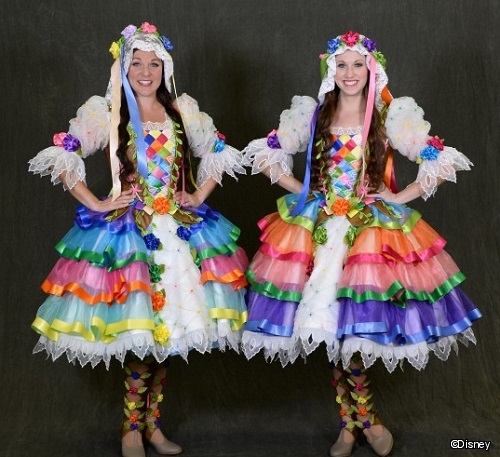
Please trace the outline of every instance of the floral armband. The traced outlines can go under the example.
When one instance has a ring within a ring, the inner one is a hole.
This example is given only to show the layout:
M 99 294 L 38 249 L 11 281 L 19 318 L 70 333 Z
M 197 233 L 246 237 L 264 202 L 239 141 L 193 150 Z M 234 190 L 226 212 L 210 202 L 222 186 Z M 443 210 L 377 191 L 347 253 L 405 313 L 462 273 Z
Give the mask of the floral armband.
M 438 136 L 434 136 L 429 138 L 426 142 L 426 146 L 422 150 L 419 156 L 416 161 L 417 165 L 421 163 L 425 160 L 430 161 L 438 160 L 437 159 L 440 153 L 444 148 L 444 143 L 443 139 L 439 138 Z
M 217 137 L 214 142 L 213 148 L 213 152 L 217 154 L 221 152 L 225 149 L 226 145 L 226 136 L 217 131 L 216 135 Z
M 81 147 L 81 143 L 79 139 L 69 133 L 61 132 L 53 136 L 53 141 L 54 145 L 63 148 L 65 151 L 74 153 L 81 157 L 83 155 Z

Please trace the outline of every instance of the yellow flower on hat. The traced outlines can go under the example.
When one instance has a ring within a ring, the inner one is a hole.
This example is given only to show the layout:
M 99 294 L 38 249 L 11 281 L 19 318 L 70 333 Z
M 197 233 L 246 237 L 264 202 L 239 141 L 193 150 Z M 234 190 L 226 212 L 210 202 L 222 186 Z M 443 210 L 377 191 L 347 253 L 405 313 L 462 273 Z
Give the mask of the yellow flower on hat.
M 115 59 L 119 58 L 120 54 L 120 47 L 117 42 L 113 42 L 110 47 L 109 50 L 113 57 Z

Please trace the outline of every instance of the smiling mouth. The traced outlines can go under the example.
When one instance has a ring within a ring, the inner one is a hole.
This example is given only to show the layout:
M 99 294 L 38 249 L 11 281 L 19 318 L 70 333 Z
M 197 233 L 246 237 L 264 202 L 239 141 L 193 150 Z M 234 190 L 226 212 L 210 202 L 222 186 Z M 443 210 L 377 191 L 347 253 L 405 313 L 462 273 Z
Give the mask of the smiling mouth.
M 355 86 L 358 82 L 359 81 L 354 81 L 350 80 L 348 81 L 344 81 L 344 85 L 349 86 Z

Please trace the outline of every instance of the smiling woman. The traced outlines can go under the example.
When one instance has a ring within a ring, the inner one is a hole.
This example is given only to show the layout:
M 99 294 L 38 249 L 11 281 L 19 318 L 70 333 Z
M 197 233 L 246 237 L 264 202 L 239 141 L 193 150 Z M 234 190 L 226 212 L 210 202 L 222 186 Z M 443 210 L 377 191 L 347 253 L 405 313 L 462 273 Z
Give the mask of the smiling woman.
M 466 156 L 429 133 L 430 125 L 413 99 L 406 97 L 393 99 L 387 87 L 384 56 L 377 51 L 375 42 L 362 34 L 349 31 L 327 42 L 327 52 L 321 55 L 322 81 L 317 102 L 310 97 L 293 96 L 291 108 L 282 112 L 279 127 L 264 138 L 251 141 L 244 151 L 254 173 L 263 172 L 286 190 L 297 189 L 297 193 L 285 195 L 277 201 L 277 211 L 259 220 L 262 244 L 249 266 L 248 318 L 242 340 L 244 352 L 249 359 L 261 350 L 268 359 L 279 358 L 284 365 L 313 352 L 322 344 L 326 346 L 341 416 L 339 437 L 329 450 L 332 457 L 349 457 L 359 436 L 364 435 L 377 456 L 387 456 L 393 448 L 393 434 L 383 425 L 373 400 L 373 382 L 367 369 L 379 358 L 390 373 L 405 360 L 419 370 L 425 368 L 431 353 L 445 361 L 457 343 L 476 342 L 471 324 L 482 315 L 459 286 L 465 278 L 444 248 L 446 242 L 422 218 L 420 214 L 404 204 L 421 196 L 425 199 L 433 195 L 442 181 L 455 181 L 458 170 L 470 170 L 471 163 Z M 420 165 L 416 180 L 402 191 L 397 192 L 392 166 L 393 149 Z M 292 155 L 307 150 L 306 172 L 303 183 L 291 175 Z
M 171 42 L 147 22 L 138 27 L 128 26 L 110 49 L 116 58 L 106 97 L 93 96 L 85 103 L 70 122 L 69 132 L 56 135 L 55 145 L 42 151 L 30 161 L 30 172 L 51 176 L 53 183 L 61 182 L 81 204 L 77 209 L 76 224 L 56 246 L 61 257 L 42 286 L 49 296 L 39 309 L 31 327 L 41 335 L 34 352 L 46 351 L 54 360 L 65 353 L 69 361 L 78 360 L 82 366 L 88 363 L 94 366 L 102 362 L 108 367 L 113 357 L 124 363 L 125 404 L 122 427 L 122 457 L 145 457 L 143 438 L 160 454 L 173 455 L 183 451 L 180 446 L 167 440 L 160 429 L 159 408 L 166 379 L 166 363 L 171 355 L 186 357 L 192 348 L 204 354 L 214 347 L 238 349 L 246 311 L 244 300 L 247 257 L 237 243 L 239 229 L 204 202 L 225 173 L 244 172 L 241 153 L 227 144 L 207 114 L 200 112 L 196 101 L 185 94 L 174 100 L 170 92 L 173 69 Z M 113 189 L 109 196 L 98 199 L 86 185 L 83 159 L 99 149 L 107 149 L 111 162 Z M 191 181 L 190 151 L 200 160 L 197 182 Z

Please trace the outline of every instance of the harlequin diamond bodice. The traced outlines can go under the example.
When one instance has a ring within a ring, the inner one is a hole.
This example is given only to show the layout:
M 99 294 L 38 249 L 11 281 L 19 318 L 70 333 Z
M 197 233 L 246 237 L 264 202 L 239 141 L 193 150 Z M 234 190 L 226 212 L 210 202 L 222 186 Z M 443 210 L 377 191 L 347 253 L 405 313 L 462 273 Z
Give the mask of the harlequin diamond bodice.
M 157 194 L 163 187 L 169 185 L 172 177 L 172 172 L 176 154 L 176 146 L 175 135 L 172 122 L 169 120 L 161 124 L 155 123 L 149 123 L 143 124 L 146 145 L 147 145 L 146 153 L 148 168 L 147 184 L 150 192 L 153 195 Z
M 343 129 L 334 129 L 337 131 L 332 134 L 332 146 L 329 153 L 332 163 L 327 172 L 329 176 L 328 182 L 329 192 L 333 191 L 336 196 L 348 199 L 354 194 L 357 179 L 362 166 L 362 147 L 361 149 L 362 136 L 359 129 L 351 129 L 347 130 Z

